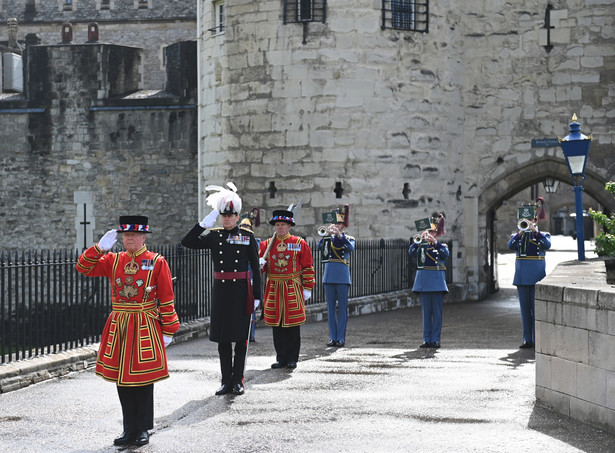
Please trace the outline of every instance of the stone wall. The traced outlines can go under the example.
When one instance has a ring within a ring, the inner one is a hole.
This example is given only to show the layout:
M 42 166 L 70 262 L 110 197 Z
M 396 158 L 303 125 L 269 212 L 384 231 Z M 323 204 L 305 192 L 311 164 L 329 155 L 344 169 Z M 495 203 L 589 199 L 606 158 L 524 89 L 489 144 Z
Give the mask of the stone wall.
M 0 177 L 3 182 L 3 195 L 0 199 L 0 219 L 4 233 L 0 242 L 0 249 L 56 249 L 90 246 L 107 230 L 117 226 L 119 215 L 132 214 L 148 215 L 153 233 L 148 241 L 174 245 L 197 220 L 197 161 L 195 87 L 196 75 L 196 42 L 177 44 L 177 47 L 192 46 L 192 60 L 176 64 L 176 70 L 184 74 L 180 79 L 186 81 L 185 72 L 193 72 L 193 87 L 186 83 L 182 96 L 160 91 L 136 91 L 140 75 L 141 49 L 103 44 L 32 46 L 26 52 L 28 64 L 27 97 L 16 95 L 0 97 L 0 133 L 4 139 L 0 141 Z
M 536 286 L 535 314 L 536 322 L 536 397 L 539 402 L 564 415 L 615 433 L 615 289 L 606 282 L 605 262 L 600 259 L 580 262 L 576 261 L 561 264 Z
M 227 2 L 225 33 L 212 33 L 212 3 L 201 0 L 201 71 L 199 75 L 202 102 L 199 129 L 201 161 L 201 188 L 230 180 L 236 183 L 248 206 L 261 206 L 266 217 L 275 209 L 304 200 L 296 231 L 314 237 L 323 211 L 348 203 L 352 213 L 350 232 L 360 238 L 413 237 L 415 221 L 439 210 L 447 213 L 448 238 L 455 242 L 455 283 L 465 286 L 468 299 L 480 299 L 488 293 L 494 266 L 489 257 L 489 217 L 506 200 L 548 176 L 568 182 L 568 171 L 560 147 L 532 147 L 532 139 L 564 137 L 573 113 L 578 114 L 584 131 L 593 135 L 585 191 L 611 211 L 615 203 L 603 190 L 605 182 L 615 174 L 613 111 L 615 52 L 614 2 L 554 1 L 548 38 L 544 1 L 511 2 L 495 0 L 466 3 L 454 1 L 430 2 L 429 33 L 417 33 L 381 28 L 381 0 L 341 0 L 328 3 L 325 23 L 283 23 L 282 2 L 275 0 Z M 205 212 L 205 191 L 200 192 L 201 215 Z

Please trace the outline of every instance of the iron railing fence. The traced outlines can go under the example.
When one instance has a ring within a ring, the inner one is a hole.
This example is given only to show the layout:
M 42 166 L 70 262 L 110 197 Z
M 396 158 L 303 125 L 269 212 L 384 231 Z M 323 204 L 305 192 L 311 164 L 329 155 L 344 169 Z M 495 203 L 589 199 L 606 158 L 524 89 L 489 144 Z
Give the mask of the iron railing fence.
M 80 252 L 75 250 L 0 252 L 0 364 L 84 346 L 98 342 L 111 307 L 109 282 L 107 278 L 88 278 L 77 272 L 75 266 Z M 356 250 L 351 255 L 350 265 L 352 282 L 350 293 L 351 298 L 411 289 L 415 271 L 415 260 L 410 260 L 407 251 L 411 242 L 407 240 L 356 240 Z M 213 270 L 209 251 L 187 249 L 178 244 L 147 247 L 165 256 L 174 277 L 175 308 L 182 323 L 210 316 L 211 286 Z M 316 282 L 309 305 L 325 302 L 323 287 L 321 283 L 324 266 L 316 241 L 308 241 L 313 253 Z M 447 268 L 447 282 L 452 282 L 452 267 L 450 259 Z

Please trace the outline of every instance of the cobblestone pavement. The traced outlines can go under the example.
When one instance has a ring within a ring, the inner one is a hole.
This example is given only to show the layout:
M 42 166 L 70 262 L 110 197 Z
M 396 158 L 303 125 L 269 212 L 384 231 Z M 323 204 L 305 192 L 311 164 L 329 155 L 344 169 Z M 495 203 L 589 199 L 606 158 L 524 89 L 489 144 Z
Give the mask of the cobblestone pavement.
M 270 328 L 257 328 L 257 341 L 249 346 L 245 396 L 214 396 L 215 389 L 220 385 L 216 344 L 203 338 L 169 347 L 170 379 L 155 385 L 156 418 L 149 445 L 133 450 L 143 452 L 363 452 L 605 452 L 615 452 L 615 436 L 562 417 L 536 404 L 534 395 L 535 367 L 533 350 L 519 350 L 521 328 L 515 289 L 505 286 L 486 301 L 471 303 L 449 303 L 445 305 L 442 346 L 439 350 L 417 349 L 421 339 L 420 307 L 350 318 L 346 348 L 327 348 L 328 333 L 326 321 L 302 326 L 302 352 L 297 370 L 271 370 L 274 355 Z M 121 413 L 115 387 L 95 376 L 91 369 L 0 395 L 0 446 L 4 452 L 109 452 L 125 450 L 111 446 L 113 438 L 121 433 Z

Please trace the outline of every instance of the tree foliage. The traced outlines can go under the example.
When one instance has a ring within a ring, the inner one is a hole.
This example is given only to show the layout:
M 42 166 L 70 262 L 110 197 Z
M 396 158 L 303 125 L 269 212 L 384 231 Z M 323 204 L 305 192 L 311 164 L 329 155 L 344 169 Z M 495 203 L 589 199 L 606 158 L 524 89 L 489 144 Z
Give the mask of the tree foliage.
M 595 242 L 596 246 L 595 250 L 598 256 L 615 256 L 615 214 L 607 215 L 600 211 L 595 211 L 590 208 L 589 213 L 590 217 L 599 225 L 602 226 L 602 231 L 599 232 L 595 238 Z M 606 183 L 605 189 L 612 194 L 615 195 L 615 182 L 610 181 Z

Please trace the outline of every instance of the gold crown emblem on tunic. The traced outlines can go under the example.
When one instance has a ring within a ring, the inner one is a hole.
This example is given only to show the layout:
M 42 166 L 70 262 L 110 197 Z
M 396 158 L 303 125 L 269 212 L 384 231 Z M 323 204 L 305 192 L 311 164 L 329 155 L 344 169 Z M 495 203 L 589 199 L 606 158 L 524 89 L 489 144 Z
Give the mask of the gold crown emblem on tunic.
M 124 273 L 128 275 L 134 275 L 138 272 L 139 268 L 138 264 L 133 259 L 128 263 L 124 266 Z

